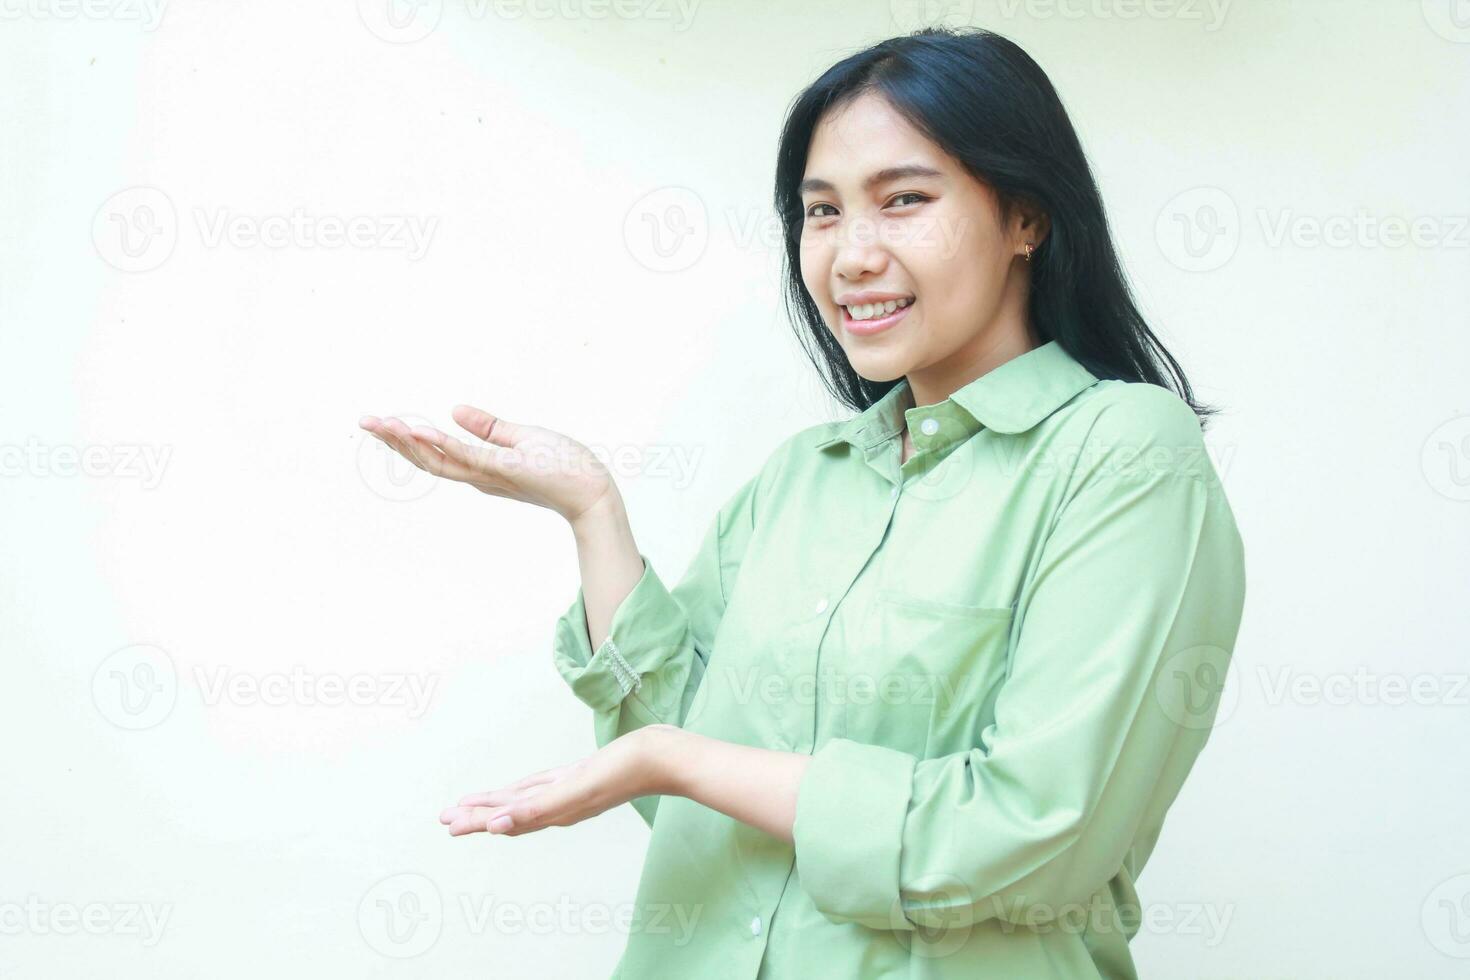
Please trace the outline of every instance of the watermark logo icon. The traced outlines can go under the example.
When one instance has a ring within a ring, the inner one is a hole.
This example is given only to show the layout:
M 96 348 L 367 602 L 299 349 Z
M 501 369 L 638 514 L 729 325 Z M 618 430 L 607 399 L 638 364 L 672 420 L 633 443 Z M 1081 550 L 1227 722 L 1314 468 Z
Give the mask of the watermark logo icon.
M 165 651 L 149 644 L 137 644 L 117 650 L 104 659 L 92 677 L 92 693 L 95 706 L 106 719 L 122 729 L 141 730 L 156 726 L 168 717 L 177 701 L 178 681 L 172 660 Z
M 423 954 L 437 942 L 443 927 L 443 901 L 437 886 L 428 878 L 420 874 L 404 873 L 391 876 L 377 883 L 363 896 L 358 909 L 359 930 L 367 944 L 379 954 L 392 958 L 410 958 Z
M 375 436 L 363 432 L 360 438 L 357 455 L 357 464 L 360 476 L 369 489 L 384 499 L 395 502 L 406 502 L 420 499 L 432 491 L 440 481 L 438 477 L 414 464 Z M 432 425 L 431 421 L 420 416 L 396 415 L 411 427 L 418 425 Z M 411 451 L 425 453 L 430 451 L 408 444 Z
M 1424 444 L 1421 456 L 1421 466 L 1426 479 L 1435 492 L 1449 499 L 1459 501 L 1470 501 L 1470 416 L 1462 416 L 1445 422 L 1434 430 Z
M 663 187 L 645 195 L 633 204 L 625 217 L 623 230 L 626 247 L 635 260 L 655 273 L 681 271 L 694 265 L 704 255 L 710 236 L 710 223 L 704 202 L 694 191 L 683 187 Z
M 1186 271 L 1203 272 L 1216 270 L 1228 263 L 1239 247 L 1241 227 L 1237 205 L 1225 191 L 1215 187 L 1199 187 L 1178 194 L 1167 203 L 1157 217 L 1155 229 L 1156 240 L 1165 258 L 1177 267 Z
M 974 0 L 890 0 L 890 12 L 893 26 L 904 33 L 930 26 L 945 26 L 958 27 L 972 23 L 974 16 Z
M 414 43 L 423 39 L 435 30 L 443 14 L 443 0 L 358 0 L 358 12 L 363 23 L 374 35 L 387 42 L 398 44 Z
M 1421 923 L 1426 937 L 1435 949 L 1447 956 L 1464 959 L 1470 958 L 1470 874 L 1459 874 L 1440 883 L 1428 895 L 1421 908 Z
M 172 201 L 158 188 L 138 186 L 119 191 L 105 201 L 94 215 L 92 231 L 94 246 L 102 260 L 123 272 L 145 272 L 161 266 L 172 254 L 179 236 L 179 222 Z
M 1421 0 L 1421 8 L 1423 16 L 1430 29 L 1443 38 L 1456 43 L 1470 43 L 1470 0 Z
M 911 888 L 922 892 L 930 906 L 920 915 L 917 923 L 907 915 L 900 898 L 890 907 L 890 919 L 894 926 L 893 937 L 914 956 L 925 958 L 942 958 L 953 954 L 967 943 L 973 929 L 969 910 L 974 903 L 973 894 L 966 882 L 951 874 L 943 872 L 930 872 L 912 884 Z
M 1239 686 L 1227 684 L 1232 656 L 1223 648 L 1206 644 L 1181 650 L 1166 658 L 1155 677 L 1154 694 L 1167 717 L 1183 729 L 1206 729 L 1219 726 L 1229 719 L 1239 702 Z

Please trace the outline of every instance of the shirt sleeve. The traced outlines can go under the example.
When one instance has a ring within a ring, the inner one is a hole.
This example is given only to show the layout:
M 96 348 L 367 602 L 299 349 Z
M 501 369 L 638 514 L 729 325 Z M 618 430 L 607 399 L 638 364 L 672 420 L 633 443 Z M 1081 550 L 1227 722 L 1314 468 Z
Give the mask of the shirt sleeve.
M 819 910 L 831 920 L 893 930 L 963 926 L 993 917 L 1031 925 L 1050 920 L 1084 902 L 1128 864 L 1137 838 L 1146 849 L 1209 734 L 1245 601 L 1243 551 L 1237 528 L 1189 407 L 1170 394 L 1172 404 L 1144 395 L 1145 417 L 1125 406 L 1112 423 L 1114 430 L 1152 433 L 1120 440 L 1075 480 L 1017 603 L 1018 631 L 991 723 L 970 750 L 926 760 L 885 747 L 835 737 L 816 751 L 800 786 L 793 832 L 800 878 Z
M 594 711 L 594 734 L 599 747 L 644 725 L 659 723 L 682 726 L 706 668 L 729 593 L 754 526 L 759 473 L 731 495 L 713 518 L 684 574 L 671 589 L 666 586 L 645 554 L 642 576 L 614 612 L 607 636 L 595 651 L 591 648 L 583 589 L 579 587 L 572 605 L 556 622 L 553 647 L 554 664 L 575 695 Z M 651 827 L 658 797 L 641 797 L 631 802 Z

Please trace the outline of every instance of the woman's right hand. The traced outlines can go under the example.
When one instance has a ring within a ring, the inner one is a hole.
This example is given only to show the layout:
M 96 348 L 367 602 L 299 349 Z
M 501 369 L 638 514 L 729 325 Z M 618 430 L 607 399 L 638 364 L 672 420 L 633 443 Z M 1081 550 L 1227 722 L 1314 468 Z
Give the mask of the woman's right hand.
M 620 503 L 617 487 L 606 467 L 587 447 L 566 436 L 538 426 L 513 423 L 468 405 L 457 405 L 452 412 L 455 422 L 478 439 L 468 443 L 429 426 L 409 426 L 399 419 L 363 416 L 358 424 L 417 467 L 437 476 L 466 483 L 487 494 L 515 499 L 551 509 L 574 525 L 597 509 Z

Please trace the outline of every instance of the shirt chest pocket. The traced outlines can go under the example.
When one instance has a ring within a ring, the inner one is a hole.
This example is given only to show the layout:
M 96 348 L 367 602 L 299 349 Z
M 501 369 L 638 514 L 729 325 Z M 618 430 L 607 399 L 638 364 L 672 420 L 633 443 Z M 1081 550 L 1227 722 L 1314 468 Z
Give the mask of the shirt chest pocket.
M 981 731 L 993 721 L 994 700 L 1006 675 L 1012 608 L 972 606 L 921 597 L 887 588 L 878 590 L 861 620 L 862 625 L 841 659 L 823 679 L 840 721 L 835 734 L 865 743 L 882 745 L 927 758 L 978 746 Z

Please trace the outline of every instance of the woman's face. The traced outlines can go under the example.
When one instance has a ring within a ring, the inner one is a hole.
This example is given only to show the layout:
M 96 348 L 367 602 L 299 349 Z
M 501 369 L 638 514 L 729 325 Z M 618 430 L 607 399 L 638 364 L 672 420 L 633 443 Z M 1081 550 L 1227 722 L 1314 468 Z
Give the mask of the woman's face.
M 921 405 L 926 388 L 936 400 L 992 367 L 1029 349 L 1022 247 L 1026 241 L 1041 244 L 1040 227 L 1020 208 L 1004 223 L 994 193 L 904 120 L 881 96 L 866 93 L 819 122 L 809 149 L 801 192 L 805 216 L 801 240 L 801 273 L 806 287 L 858 375 L 875 382 L 908 375 Z M 892 301 L 893 313 L 864 308 L 865 302 Z

